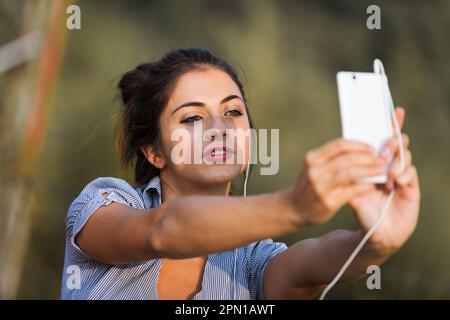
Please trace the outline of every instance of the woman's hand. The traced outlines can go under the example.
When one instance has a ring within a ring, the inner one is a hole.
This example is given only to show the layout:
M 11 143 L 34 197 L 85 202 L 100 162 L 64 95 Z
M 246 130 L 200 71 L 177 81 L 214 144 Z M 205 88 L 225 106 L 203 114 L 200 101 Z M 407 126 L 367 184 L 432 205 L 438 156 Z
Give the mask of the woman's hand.
M 359 142 L 340 139 L 337 139 L 307 153 L 304 162 L 304 166 L 296 183 L 290 193 L 291 200 L 305 224 L 312 224 L 323 223 L 332 217 L 348 201 L 368 192 L 373 189 L 373 185 L 351 183 L 354 179 L 381 174 L 386 171 L 387 161 L 376 156 L 372 148 L 367 144 Z
M 349 204 L 354 210 L 359 221 L 363 231 L 367 232 L 376 221 L 380 214 L 390 191 L 395 189 L 395 194 L 391 204 L 385 217 L 381 224 L 370 238 L 365 249 L 371 253 L 382 255 L 390 255 L 403 245 L 415 229 L 419 215 L 420 193 L 417 171 L 412 164 L 412 157 L 411 153 L 408 149 L 409 139 L 407 135 L 402 135 L 404 145 L 405 167 L 403 172 L 400 164 L 399 147 L 396 138 L 392 138 L 386 145 L 381 154 L 386 159 L 390 159 L 394 156 L 394 161 L 389 171 L 389 178 L 387 184 L 374 186 L 367 191 L 354 196 L 350 199 Z M 401 108 L 396 108 L 396 114 L 399 125 L 403 127 L 405 111 Z

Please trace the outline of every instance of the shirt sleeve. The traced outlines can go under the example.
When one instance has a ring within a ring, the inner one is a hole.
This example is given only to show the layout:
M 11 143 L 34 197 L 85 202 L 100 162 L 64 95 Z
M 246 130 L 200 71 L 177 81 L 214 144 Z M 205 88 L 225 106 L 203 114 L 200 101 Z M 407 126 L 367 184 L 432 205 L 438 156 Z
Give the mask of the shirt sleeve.
M 250 244 L 247 249 L 247 270 L 249 282 L 249 290 L 251 298 L 252 299 L 260 300 L 265 299 L 264 294 L 263 279 L 264 281 L 264 272 L 267 265 L 271 258 L 288 249 L 287 245 L 282 242 L 275 242 L 271 239 L 266 239 Z
M 113 202 L 117 202 L 134 207 L 138 209 L 143 209 L 144 207 L 135 189 L 124 180 L 116 178 L 106 177 L 102 177 L 94 180 L 88 184 L 71 204 L 68 210 L 66 220 L 66 235 L 69 248 L 69 252 L 74 260 L 85 260 L 89 258 L 75 242 L 75 238 L 82 229 L 88 220 L 97 209 L 102 206 L 106 206 Z

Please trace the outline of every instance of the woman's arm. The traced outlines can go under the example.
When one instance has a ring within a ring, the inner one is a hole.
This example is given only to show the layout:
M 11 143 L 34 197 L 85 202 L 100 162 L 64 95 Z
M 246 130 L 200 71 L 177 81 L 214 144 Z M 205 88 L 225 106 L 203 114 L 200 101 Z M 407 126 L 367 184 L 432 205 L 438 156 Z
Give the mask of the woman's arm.
M 361 240 L 364 235 L 362 231 L 337 230 L 319 238 L 307 239 L 296 243 L 269 261 L 264 274 L 264 282 L 265 298 L 270 299 L 307 299 L 312 298 L 319 294 L 327 284 L 331 282 L 347 259 Z M 366 247 L 355 259 L 343 275 L 341 281 L 355 279 L 365 275 L 369 265 L 381 265 L 389 255 L 369 253 Z
M 288 194 L 289 189 L 277 192 L 252 196 L 246 198 L 238 197 L 212 196 L 190 196 L 178 198 L 167 202 L 158 207 L 149 209 L 150 213 L 143 213 L 139 210 L 123 204 L 115 203 L 97 209 L 77 236 L 75 241 L 87 255 L 96 260 L 107 263 L 116 264 L 139 260 L 161 257 L 178 258 L 188 258 L 216 252 L 224 251 L 250 243 L 258 240 L 277 236 L 281 234 L 293 231 L 305 223 L 301 215 L 296 212 L 290 201 Z
M 358 142 L 337 139 L 309 152 L 306 156 L 303 169 L 295 185 L 277 192 L 246 197 L 206 196 L 186 196 L 169 201 L 156 208 L 152 208 L 150 214 L 145 214 L 128 206 L 116 203 L 101 207 L 95 211 L 78 234 L 75 240 L 81 249 L 90 257 L 101 262 L 115 264 L 160 257 L 179 258 L 188 258 L 228 250 L 245 245 L 258 240 L 275 237 L 292 231 L 306 224 L 323 223 L 333 216 L 338 209 L 356 195 L 367 191 L 368 185 L 353 185 L 348 182 L 356 178 L 379 174 L 384 169 L 368 145 Z

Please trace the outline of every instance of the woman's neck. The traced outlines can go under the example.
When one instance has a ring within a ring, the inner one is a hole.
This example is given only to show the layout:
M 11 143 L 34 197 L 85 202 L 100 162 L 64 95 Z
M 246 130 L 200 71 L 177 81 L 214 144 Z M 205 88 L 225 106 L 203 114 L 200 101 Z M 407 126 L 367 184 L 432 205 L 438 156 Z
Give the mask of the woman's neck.
M 161 195 L 163 202 L 180 197 L 184 196 L 195 195 L 218 195 L 225 196 L 229 194 L 231 187 L 231 182 L 221 183 L 223 184 L 205 185 L 201 185 L 193 184 L 188 182 L 183 179 L 177 178 L 170 173 L 165 171 L 160 173 Z

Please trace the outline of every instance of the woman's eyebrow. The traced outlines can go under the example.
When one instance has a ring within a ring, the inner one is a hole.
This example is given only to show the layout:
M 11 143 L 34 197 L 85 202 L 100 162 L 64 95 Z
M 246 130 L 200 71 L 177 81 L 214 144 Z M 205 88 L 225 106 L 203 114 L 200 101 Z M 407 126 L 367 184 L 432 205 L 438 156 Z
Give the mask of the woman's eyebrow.
M 190 101 L 192 102 L 187 102 L 182 104 L 174 109 L 172 112 L 172 114 L 173 114 L 180 109 L 184 107 L 193 106 L 203 107 L 206 105 L 202 102 Z
M 240 101 L 244 102 L 242 98 L 240 96 L 236 95 L 230 95 L 228 96 L 221 100 L 223 101 L 219 102 L 222 104 L 231 100 L 236 99 L 236 98 L 242 100 Z
M 173 110 L 172 113 L 173 114 L 178 110 L 184 107 L 192 106 L 203 107 L 205 106 L 205 103 L 197 101 L 189 101 L 191 102 L 187 102 L 180 105 Z M 240 96 L 236 95 L 230 95 L 221 100 L 220 104 L 222 104 L 234 99 L 239 99 L 243 102 L 244 102 L 242 98 Z

